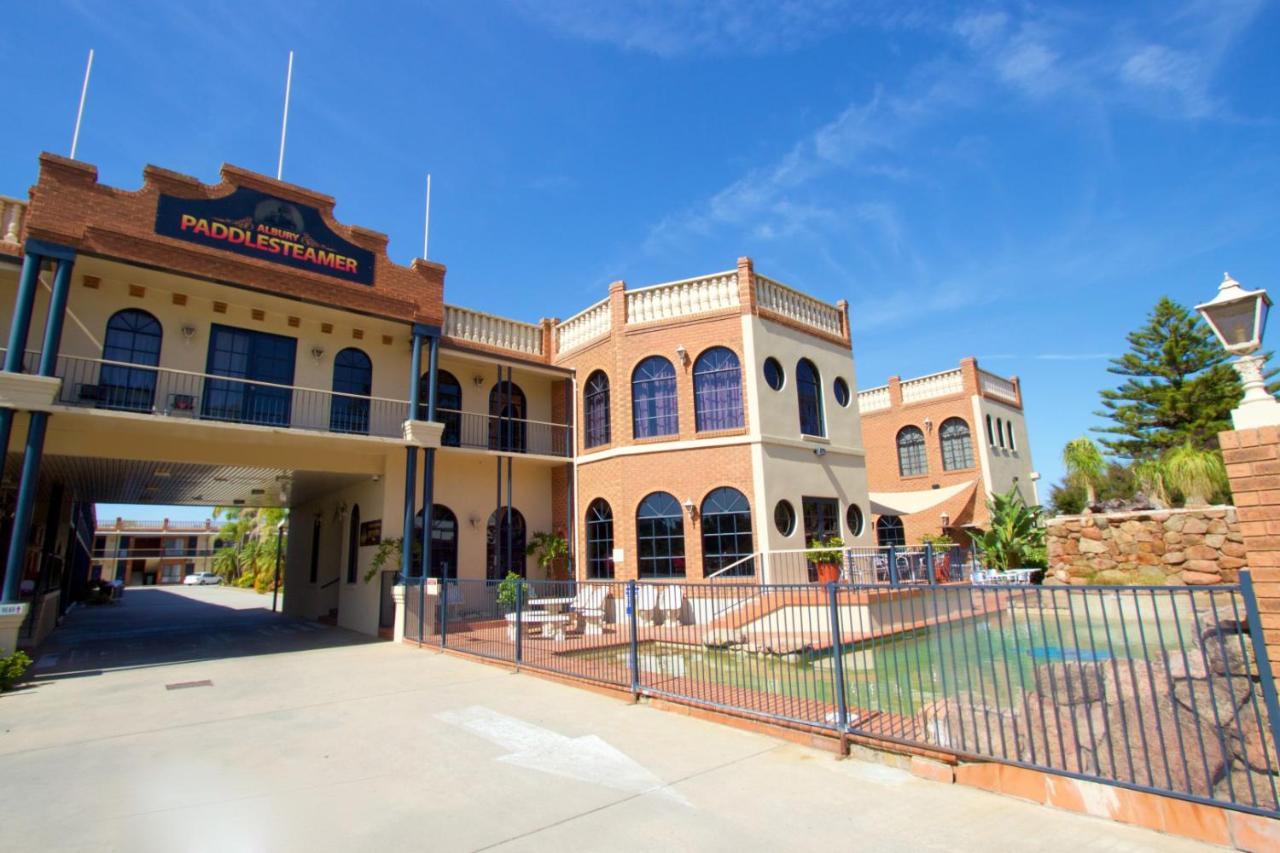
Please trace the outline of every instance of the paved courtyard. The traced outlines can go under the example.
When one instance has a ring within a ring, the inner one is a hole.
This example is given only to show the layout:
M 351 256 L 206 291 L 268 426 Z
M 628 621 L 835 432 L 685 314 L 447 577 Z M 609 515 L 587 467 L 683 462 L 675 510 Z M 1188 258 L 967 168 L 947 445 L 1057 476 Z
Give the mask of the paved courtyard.
M 0 818 L 6 850 L 185 850 L 781 850 L 1197 850 L 1203 845 L 955 786 L 938 785 L 877 764 L 836 760 L 826 753 L 483 665 L 274 615 L 268 599 L 240 589 L 130 589 L 120 606 L 75 609 L 38 659 L 34 684 L 0 698 Z

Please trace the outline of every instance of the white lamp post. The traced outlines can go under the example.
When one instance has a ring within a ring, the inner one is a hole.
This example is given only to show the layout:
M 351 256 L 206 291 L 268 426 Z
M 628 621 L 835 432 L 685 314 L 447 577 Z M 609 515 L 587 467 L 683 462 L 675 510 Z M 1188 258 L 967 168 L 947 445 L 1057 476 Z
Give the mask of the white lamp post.
M 1240 376 L 1245 393 L 1239 407 L 1232 411 L 1233 425 L 1238 429 L 1280 425 L 1280 403 L 1266 390 L 1263 369 L 1265 357 L 1252 354 L 1259 349 L 1271 301 L 1265 290 L 1246 291 L 1225 272 L 1214 300 L 1195 306 L 1227 351 L 1237 356 L 1233 366 Z

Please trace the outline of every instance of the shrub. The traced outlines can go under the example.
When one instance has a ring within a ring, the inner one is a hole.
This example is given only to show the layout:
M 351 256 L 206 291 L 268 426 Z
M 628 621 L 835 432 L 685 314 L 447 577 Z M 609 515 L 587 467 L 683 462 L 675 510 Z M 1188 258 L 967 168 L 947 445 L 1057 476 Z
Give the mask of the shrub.
M 32 662 L 31 658 L 20 649 L 6 656 L 0 657 L 0 692 L 10 690 L 13 685 L 25 672 Z
M 514 607 L 517 601 L 519 586 L 523 581 L 522 576 L 514 572 L 508 572 L 507 576 L 497 585 L 497 603 L 505 607 Z

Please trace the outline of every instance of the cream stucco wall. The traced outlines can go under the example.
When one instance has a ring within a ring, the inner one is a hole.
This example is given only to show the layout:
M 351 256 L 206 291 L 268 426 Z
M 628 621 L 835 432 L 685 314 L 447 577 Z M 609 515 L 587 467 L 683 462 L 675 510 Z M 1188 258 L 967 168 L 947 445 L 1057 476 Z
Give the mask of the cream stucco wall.
M 975 430 L 974 437 L 982 463 L 984 486 L 988 494 L 1004 492 L 1016 484 L 1022 497 L 1029 503 L 1035 501 L 1035 489 L 1031 479 L 1033 468 L 1025 418 L 1020 410 L 985 397 L 973 396 Z M 1016 449 L 1001 447 L 998 440 L 993 445 L 987 441 L 986 418 L 989 414 L 993 421 L 998 418 L 1012 424 Z

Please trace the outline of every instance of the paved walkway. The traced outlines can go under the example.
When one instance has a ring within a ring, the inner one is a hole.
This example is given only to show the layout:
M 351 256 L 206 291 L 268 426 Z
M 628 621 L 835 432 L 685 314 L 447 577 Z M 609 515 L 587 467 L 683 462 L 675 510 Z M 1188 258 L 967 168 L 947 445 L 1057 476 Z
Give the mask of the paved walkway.
M 496 668 L 285 619 L 259 607 L 265 599 L 235 590 L 129 590 L 124 608 L 74 610 L 47 652 L 59 658 L 38 670 L 34 686 L 0 697 L 0 821 L 7 850 L 569 850 L 985 850 L 1198 850 L 1202 845 L 972 790 L 933 783 L 875 764 L 835 760 L 828 754 Z

